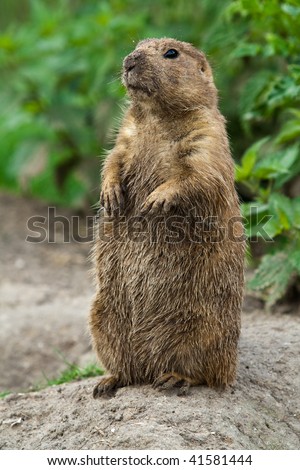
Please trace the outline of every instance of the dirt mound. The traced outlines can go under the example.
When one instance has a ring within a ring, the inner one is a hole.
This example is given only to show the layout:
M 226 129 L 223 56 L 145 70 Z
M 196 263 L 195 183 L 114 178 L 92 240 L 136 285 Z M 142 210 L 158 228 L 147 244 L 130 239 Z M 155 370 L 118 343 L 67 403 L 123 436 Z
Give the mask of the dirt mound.
M 1 429 L 0 448 L 5 449 L 231 449 L 299 449 L 300 425 L 299 392 L 300 320 L 294 317 L 264 316 L 260 311 L 244 317 L 240 353 L 241 359 L 237 384 L 224 392 L 211 390 L 206 387 L 193 388 L 188 397 L 179 397 L 172 392 L 154 391 L 150 386 L 125 388 L 118 390 L 114 398 L 93 400 L 91 394 L 95 379 L 52 387 L 36 393 L 10 395 L 0 402 L 1 418 Z
M 300 387 L 299 368 L 300 346 L 300 312 L 268 314 L 252 300 L 247 297 L 242 322 L 242 335 L 240 345 L 240 363 L 236 385 L 222 393 L 203 387 L 193 388 L 188 397 L 179 397 L 172 393 L 155 391 L 149 386 L 119 389 L 114 398 L 93 400 L 91 395 L 95 379 L 48 388 L 36 393 L 13 393 L 0 401 L 0 449 L 268 449 L 299 449 L 300 429 Z M 0 280 L 1 320 L 0 339 L 0 391 L 9 390 L 17 392 L 44 380 L 44 376 L 53 377 L 66 367 L 65 361 L 84 365 L 96 360 L 90 346 L 86 325 L 90 301 L 93 293 L 88 263 L 89 243 L 62 243 L 62 237 L 55 243 L 28 244 L 25 240 L 27 233 L 26 220 L 34 214 L 46 216 L 47 208 L 34 202 L 5 195 L 0 197 L 0 210 L 5 211 L 5 224 L 1 224 L 0 245 L 2 275 Z M 72 214 L 61 211 L 67 219 Z M 62 227 L 56 227 L 59 236 Z

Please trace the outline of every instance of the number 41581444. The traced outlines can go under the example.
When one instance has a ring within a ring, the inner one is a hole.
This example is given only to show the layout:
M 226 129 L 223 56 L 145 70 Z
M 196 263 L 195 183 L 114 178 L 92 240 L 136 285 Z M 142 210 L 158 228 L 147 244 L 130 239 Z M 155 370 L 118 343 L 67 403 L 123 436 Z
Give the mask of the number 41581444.
M 252 462 L 252 458 L 251 455 L 246 456 L 242 455 L 237 456 L 235 455 L 230 456 L 228 455 L 211 454 L 207 455 L 197 455 L 199 456 L 193 455 L 189 460 L 189 462 L 195 465 L 201 465 L 205 466 L 214 465 L 226 466 L 230 464 L 239 466 L 240 465 L 247 465 L 247 464 L 251 466 Z

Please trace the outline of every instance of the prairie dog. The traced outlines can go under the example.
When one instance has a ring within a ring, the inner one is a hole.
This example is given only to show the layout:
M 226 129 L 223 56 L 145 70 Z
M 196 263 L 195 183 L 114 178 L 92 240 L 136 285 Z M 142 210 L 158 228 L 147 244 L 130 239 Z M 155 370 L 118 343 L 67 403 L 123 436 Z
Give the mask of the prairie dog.
M 244 281 L 244 260 L 245 244 L 238 199 L 234 185 L 234 165 L 230 152 L 224 119 L 218 109 L 217 93 L 210 66 L 204 54 L 187 43 L 165 38 L 143 40 L 123 61 L 123 82 L 127 89 L 130 102 L 116 140 L 115 146 L 105 160 L 102 173 L 101 205 L 103 209 L 93 250 L 97 289 L 90 313 L 90 328 L 94 349 L 109 375 L 102 377 L 94 390 L 94 398 L 120 387 L 132 384 L 150 383 L 155 387 L 177 387 L 185 394 L 190 385 L 206 384 L 210 387 L 223 387 L 234 382 L 237 364 L 237 348 L 240 331 L 240 318 Z

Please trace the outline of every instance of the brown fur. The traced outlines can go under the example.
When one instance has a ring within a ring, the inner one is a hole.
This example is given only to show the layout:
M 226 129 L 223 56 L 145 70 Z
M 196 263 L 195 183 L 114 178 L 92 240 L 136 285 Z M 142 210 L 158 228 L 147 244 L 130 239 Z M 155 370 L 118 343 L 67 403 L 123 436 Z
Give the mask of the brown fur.
M 105 210 L 100 220 L 93 252 L 97 282 L 97 291 L 90 315 L 90 326 L 94 347 L 101 362 L 111 375 L 100 380 L 94 391 L 95 398 L 114 388 L 132 384 L 151 383 L 155 386 L 172 385 L 183 387 L 205 383 L 212 387 L 223 387 L 235 380 L 244 276 L 244 240 L 237 195 L 234 186 L 234 170 L 223 118 L 217 107 L 217 94 L 210 67 L 204 55 L 189 44 L 170 39 L 149 39 L 139 43 L 134 52 L 125 58 L 123 80 L 131 100 L 113 149 L 106 159 L 103 170 L 101 200 Z M 169 49 L 177 49 L 179 57 L 170 60 L 162 55 Z M 199 223 L 197 218 L 214 216 L 213 223 Z M 236 221 L 232 232 L 232 218 Z M 203 238 L 194 239 L 195 234 Z

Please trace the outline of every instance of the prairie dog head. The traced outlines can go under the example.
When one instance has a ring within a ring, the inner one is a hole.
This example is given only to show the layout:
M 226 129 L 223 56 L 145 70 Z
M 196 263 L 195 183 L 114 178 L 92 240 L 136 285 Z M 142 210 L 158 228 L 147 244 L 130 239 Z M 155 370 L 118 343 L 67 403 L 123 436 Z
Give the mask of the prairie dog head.
M 217 92 L 213 80 L 212 72 L 204 53 L 198 50 L 188 43 L 166 38 L 162 39 L 147 39 L 139 42 L 135 50 L 123 60 L 123 83 L 126 87 L 129 95 L 133 102 L 153 104 L 171 112 L 192 110 L 201 107 L 214 107 L 217 103 Z

